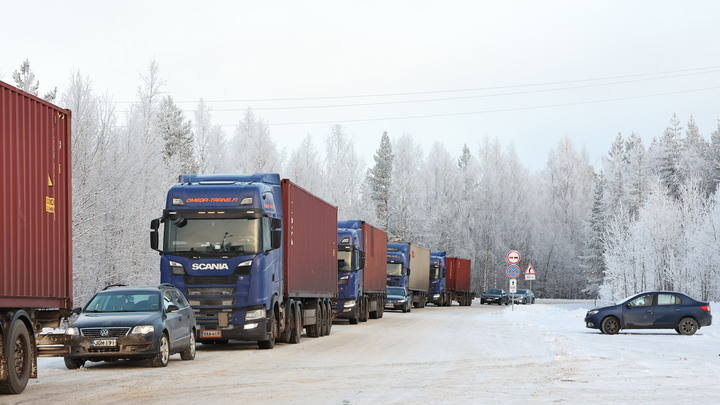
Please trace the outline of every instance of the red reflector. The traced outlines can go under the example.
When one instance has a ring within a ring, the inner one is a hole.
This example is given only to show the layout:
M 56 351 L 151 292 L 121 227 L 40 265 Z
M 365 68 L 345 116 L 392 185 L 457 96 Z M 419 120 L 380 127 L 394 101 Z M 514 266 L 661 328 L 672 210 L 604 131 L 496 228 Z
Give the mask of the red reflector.
M 704 305 L 699 308 L 707 312 L 710 312 L 710 306 L 708 305 Z

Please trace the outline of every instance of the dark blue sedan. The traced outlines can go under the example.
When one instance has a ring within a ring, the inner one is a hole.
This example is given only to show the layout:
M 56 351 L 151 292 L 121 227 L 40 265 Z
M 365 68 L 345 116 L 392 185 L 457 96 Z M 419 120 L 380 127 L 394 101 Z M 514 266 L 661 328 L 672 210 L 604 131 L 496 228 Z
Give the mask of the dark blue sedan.
M 712 317 L 709 303 L 695 300 L 682 293 L 661 291 L 662 292 L 645 292 L 634 295 L 619 302 L 615 305 L 593 309 L 587 312 L 585 319 L 586 327 L 597 329 L 606 334 L 616 334 L 622 329 L 673 329 L 680 334 L 687 335 L 693 335 L 701 327 L 711 325 Z

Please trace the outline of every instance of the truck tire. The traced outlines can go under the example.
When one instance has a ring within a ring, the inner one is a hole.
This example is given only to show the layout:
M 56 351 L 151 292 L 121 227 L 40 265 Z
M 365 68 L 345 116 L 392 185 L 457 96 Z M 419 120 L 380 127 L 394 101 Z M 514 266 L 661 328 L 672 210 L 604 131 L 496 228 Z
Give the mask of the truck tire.
M 316 320 L 314 324 L 310 324 L 305 327 L 307 336 L 308 337 L 316 338 L 320 336 L 319 326 L 320 324 L 319 320 L 320 312 L 319 301 L 313 299 L 305 310 L 315 310 L 315 318 Z
M 289 343 L 296 344 L 300 342 L 302 333 L 303 326 L 301 309 L 299 303 L 297 303 L 292 307 L 293 311 L 293 315 L 294 325 L 291 332 L 290 337 Z
M 0 381 L 0 393 L 7 394 L 19 394 L 24 390 L 28 382 L 32 366 L 33 352 L 32 342 L 26 325 L 20 320 L 16 320 L 10 325 L 9 332 L 5 337 L 5 341 L 4 354 L 7 361 L 8 380 Z
M 326 321 L 326 335 L 328 336 L 331 334 L 333 317 L 333 309 L 332 304 L 330 299 L 326 299 L 325 301 L 327 310 L 326 311 L 326 316 L 327 314 Z
M 368 300 L 366 296 L 363 296 L 362 300 L 363 304 L 362 309 L 362 316 L 360 320 L 362 322 L 367 322 L 369 318 L 369 304 Z
M 258 348 L 268 350 L 274 348 L 276 339 L 278 334 L 277 332 L 278 326 L 277 319 L 274 312 L 276 311 L 272 310 L 268 312 L 269 317 L 268 322 L 271 328 L 269 332 L 268 340 L 262 341 L 258 341 Z
M 384 314 L 384 304 L 385 306 L 384 296 L 383 298 L 382 296 L 378 298 L 378 312 L 377 310 L 378 315 L 378 319 L 382 318 Z

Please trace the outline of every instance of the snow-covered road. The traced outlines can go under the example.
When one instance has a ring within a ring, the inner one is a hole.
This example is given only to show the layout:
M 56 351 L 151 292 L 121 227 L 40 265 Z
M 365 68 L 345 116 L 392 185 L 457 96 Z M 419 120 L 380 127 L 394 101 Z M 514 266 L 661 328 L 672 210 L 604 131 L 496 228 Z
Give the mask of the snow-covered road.
M 144 362 L 86 363 L 88 367 L 78 370 L 66 370 L 61 358 L 39 359 L 39 379 L 32 380 L 23 394 L 16 396 L 0 396 L 0 404 L 40 403 L 67 404 L 89 403 L 112 404 L 142 403 L 147 404 L 238 404 L 399 404 L 416 403 L 439 404 L 487 404 L 524 402 L 530 400 L 534 403 L 627 403 L 643 401 L 654 403 L 714 403 L 717 396 L 715 382 L 720 372 L 720 331 L 716 325 L 701 329 L 695 336 L 681 336 L 672 331 L 634 331 L 611 336 L 584 327 L 583 319 L 592 302 L 540 301 L 536 305 L 508 307 L 480 305 L 476 302 L 470 307 L 437 308 L 430 306 L 407 313 L 386 313 L 384 318 L 356 325 L 336 321 L 330 336 L 314 339 L 304 337 L 299 345 L 282 344 L 271 350 L 258 350 L 255 345 L 199 346 L 196 360 L 183 363 L 176 354 L 166 369 L 151 368 Z

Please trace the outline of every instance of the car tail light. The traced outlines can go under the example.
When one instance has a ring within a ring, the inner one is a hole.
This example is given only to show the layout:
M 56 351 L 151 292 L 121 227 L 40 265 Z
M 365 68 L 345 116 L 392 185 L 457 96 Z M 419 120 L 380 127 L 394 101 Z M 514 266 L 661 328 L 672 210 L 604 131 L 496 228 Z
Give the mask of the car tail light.
M 700 310 L 701 309 L 707 312 L 711 312 L 710 310 L 710 306 L 708 305 L 702 305 L 704 306 L 700 306 Z

